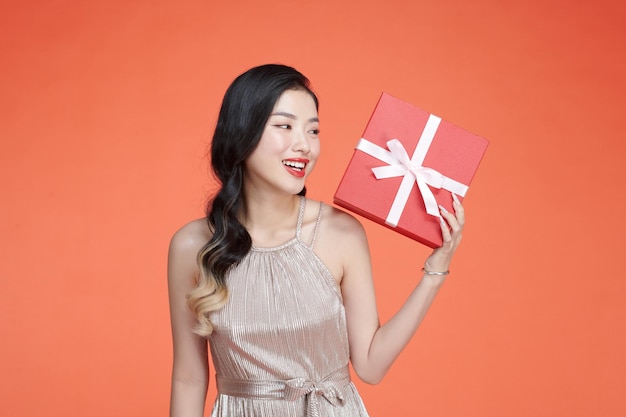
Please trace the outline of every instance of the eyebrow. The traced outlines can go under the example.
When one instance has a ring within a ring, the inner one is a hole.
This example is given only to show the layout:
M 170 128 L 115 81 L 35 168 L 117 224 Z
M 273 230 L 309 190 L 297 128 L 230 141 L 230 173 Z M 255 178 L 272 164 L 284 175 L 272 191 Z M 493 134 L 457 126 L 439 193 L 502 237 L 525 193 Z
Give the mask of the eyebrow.
M 293 120 L 296 120 L 297 118 L 296 116 L 290 113 L 286 112 L 278 111 L 280 112 L 275 112 L 269 115 L 272 116 L 281 116 L 289 118 Z M 319 118 L 318 117 L 314 117 L 307 120 L 310 122 L 319 122 Z

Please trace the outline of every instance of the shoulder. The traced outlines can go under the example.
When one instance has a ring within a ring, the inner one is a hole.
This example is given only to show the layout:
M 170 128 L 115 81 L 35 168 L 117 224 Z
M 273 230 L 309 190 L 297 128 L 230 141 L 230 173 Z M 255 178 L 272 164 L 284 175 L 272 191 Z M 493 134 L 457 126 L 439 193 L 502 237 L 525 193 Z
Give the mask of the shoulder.
M 195 261 L 198 252 L 208 241 L 211 237 L 211 232 L 205 218 L 201 218 L 192 221 L 186 224 L 174 233 L 171 239 L 169 249 L 170 258 L 173 257 L 191 258 Z
M 369 248 L 365 231 L 359 220 L 353 215 L 338 208 L 322 203 L 322 212 L 318 238 L 315 248 L 316 252 L 335 278 L 338 285 L 342 285 L 343 279 L 352 271 L 356 269 L 361 265 L 369 266 Z
M 340 209 L 322 202 L 322 215 L 320 225 L 320 238 L 324 237 L 324 244 L 342 254 L 350 253 L 354 251 L 367 250 L 368 243 L 365 231 L 361 223 L 356 217 L 349 213 Z
M 195 284 L 200 271 L 198 266 L 197 259 L 198 253 L 203 246 L 207 243 L 211 236 L 210 230 L 205 219 L 198 219 L 188 223 L 175 232 L 170 242 L 168 254 L 168 262 L 167 271 L 170 293 L 173 295 L 177 294 L 182 297 L 190 291 Z
M 186 247 L 191 246 L 195 246 L 199 244 L 203 245 L 211 238 L 211 233 L 205 218 L 200 218 L 187 223 L 175 232 L 171 240 L 171 245 Z
M 321 224 L 328 228 L 334 229 L 345 232 L 361 232 L 363 228 L 360 222 L 351 214 L 321 201 L 306 198 L 306 209 L 304 215 L 304 223 L 308 223 L 315 222 L 321 210 Z
M 364 228 L 363 227 L 359 220 L 352 215 L 342 210 L 324 203 L 322 203 L 323 216 L 322 224 L 324 224 L 325 228 L 342 235 L 349 237 L 356 237 L 361 238 L 365 236 Z

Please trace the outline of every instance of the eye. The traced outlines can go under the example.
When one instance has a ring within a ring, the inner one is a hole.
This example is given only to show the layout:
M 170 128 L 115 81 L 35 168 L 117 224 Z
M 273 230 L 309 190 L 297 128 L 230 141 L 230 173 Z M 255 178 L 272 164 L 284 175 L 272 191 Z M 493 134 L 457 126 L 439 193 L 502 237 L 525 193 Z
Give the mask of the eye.
M 319 129 L 315 128 L 317 129 L 311 129 L 309 132 L 314 135 L 319 135 L 319 131 L 320 133 Z
M 291 129 L 291 125 L 287 124 L 277 124 L 273 126 L 280 128 L 281 129 Z

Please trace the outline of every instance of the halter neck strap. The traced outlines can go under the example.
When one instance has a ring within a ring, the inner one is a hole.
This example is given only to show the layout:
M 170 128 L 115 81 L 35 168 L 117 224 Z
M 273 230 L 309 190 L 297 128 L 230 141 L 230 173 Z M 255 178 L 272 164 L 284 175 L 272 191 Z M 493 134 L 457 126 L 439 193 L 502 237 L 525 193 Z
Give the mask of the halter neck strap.
M 304 215 L 306 204 L 306 199 L 304 196 L 300 196 L 299 211 L 296 230 L 296 236 L 298 240 L 301 240 L 301 232 Z
M 320 202 L 318 214 L 315 225 L 312 237 L 310 242 L 308 245 L 302 241 L 301 234 L 306 204 L 306 198 L 301 195 L 300 204 L 297 224 L 296 231 L 296 235 L 297 239 L 311 249 L 314 246 L 318 233 L 322 215 L 323 204 L 324 203 Z

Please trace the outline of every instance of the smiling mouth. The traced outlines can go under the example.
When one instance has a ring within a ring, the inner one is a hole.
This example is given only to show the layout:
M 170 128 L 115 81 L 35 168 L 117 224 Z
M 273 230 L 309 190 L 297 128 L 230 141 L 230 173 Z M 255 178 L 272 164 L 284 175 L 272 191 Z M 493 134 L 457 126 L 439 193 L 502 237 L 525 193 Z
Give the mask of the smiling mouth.
M 283 160 L 282 163 L 286 166 L 292 169 L 298 170 L 299 171 L 303 171 L 306 166 L 306 162 L 287 160 Z

